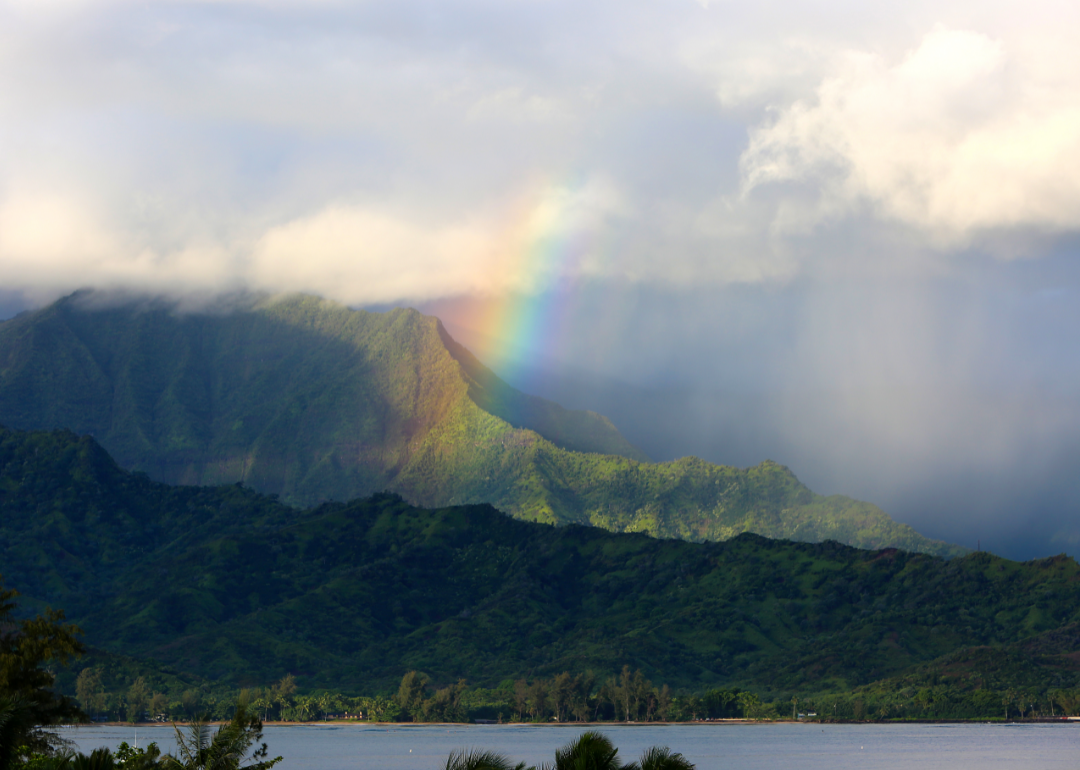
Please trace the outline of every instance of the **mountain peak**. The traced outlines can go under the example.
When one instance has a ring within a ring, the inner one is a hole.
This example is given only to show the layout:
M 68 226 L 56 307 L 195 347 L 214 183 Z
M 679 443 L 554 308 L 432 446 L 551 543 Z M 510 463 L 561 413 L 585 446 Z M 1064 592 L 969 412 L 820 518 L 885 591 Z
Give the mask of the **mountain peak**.
M 238 482 L 296 504 L 350 499 L 389 489 L 416 504 L 431 506 L 487 502 L 518 518 L 557 523 L 577 522 L 610 529 L 697 540 L 727 539 L 743 532 L 803 540 L 833 539 L 863 547 L 895 546 L 938 553 L 959 552 L 953 547 L 927 539 L 865 502 L 815 496 L 787 469 L 770 461 L 746 470 L 717 466 L 695 458 L 653 465 L 601 415 L 571 410 L 511 388 L 452 338 L 437 319 L 403 307 L 383 313 L 356 310 L 308 295 L 238 297 L 221 307 L 181 308 L 156 299 L 102 297 L 84 293 L 0 324 L 0 422 L 21 429 L 64 428 L 93 435 L 122 466 L 170 483 L 208 485 Z

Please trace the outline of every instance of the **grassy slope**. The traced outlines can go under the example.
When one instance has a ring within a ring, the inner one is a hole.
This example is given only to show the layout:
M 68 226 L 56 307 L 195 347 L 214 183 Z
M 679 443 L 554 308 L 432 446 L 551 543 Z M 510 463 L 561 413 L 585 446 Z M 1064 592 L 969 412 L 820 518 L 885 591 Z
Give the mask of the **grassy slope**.
M 24 429 L 64 427 L 94 435 L 122 464 L 174 484 L 217 484 L 238 481 L 297 504 L 346 499 L 390 489 L 423 506 L 487 502 L 516 517 L 537 521 L 590 523 L 610 529 L 692 539 L 725 539 L 744 532 L 816 542 L 830 538 L 861 547 L 891 546 L 954 555 L 964 550 L 925 538 L 868 503 L 814 495 L 785 468 L 769 461 L 747 470 L 713 465 L 694 458 L 648 464 L 606 419 L 591 413 L 570 411 L 511 389 L 448 337 L 437 320 L 402 308 L 383 314 L 355 311 L 307 296 L 248 305 L 224 315 L 177 315 L 153 304 L 89 310 L 86 298 L 74 297 L 0 325 L 0 423 Z
M 150 657 L 176 671 L 236 684 L 264 684 L 292 671 L 307 685 L 369 690 L 391 688 L 406 670 L 418 668 L 445 682 L 461 677 L 489 686 L 507 677 L 549 675 L 562 670 L 616 672 L 626 663 L 672 685 L 742 684 L 767 692 L 847 687 L 902 674 L 968 646 L 1007 645 L 1080 621 L 1080 566 L 1064 557 L 1019 565 L 983 552 L 949 560 L 894 550 L 862 551 L 834 543 L 789 543 L 745 534 L 726 542 L 697 544 L 581 527 L 553 527 L 509 519 L 487 505 L 419 510 L 390 495 L 299 511 L 240 487 L 170 487 L 122 470 L 90 439 L 65 432 L 27 434 L 5 430 L 0 433 L 0 568 L 8 584 L 24 592 L 28 610 L 47 602 L 64 608 L 86 629 L 89 643 L 113 653 Z

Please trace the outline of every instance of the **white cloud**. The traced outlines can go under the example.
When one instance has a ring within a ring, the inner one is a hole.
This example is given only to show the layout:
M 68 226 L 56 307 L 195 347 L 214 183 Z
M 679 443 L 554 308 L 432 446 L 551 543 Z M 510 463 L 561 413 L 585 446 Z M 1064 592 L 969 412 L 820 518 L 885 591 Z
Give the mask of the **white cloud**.
M 514 291 L 530 293 L 540 291 L 559 279 L 603 271 L 604 267 L 587 235 L 602 219 L 620 215 L 618 194 L 600 179 L 573 188 L 541 183 L 511 205 L 488 206 L 465 222 L 443 223 L 421 220 L 387 206 L 334 204 L 321 211 L 271 228 L 254 246 L 244 279 L 250 286 L 267 291 L 308 291 L 350 302 L 388 302 L 402 299 L 423 300 L 461 294 L 496 294 Z M 546 252 L 559 252 L 555 259 Z
M 258 243 L 250 263 L 249 279 L 254 288 L 273 291 L 288 290 L 310 292 L 356 302 L 387 302 L 407 297 L 424 299 L 449 293 L 467 293 L 489 288 L 480 282 L 495 260 L 490 235 L 482 227 L 455 225 L 443 227 L 421 227 L 386 212 L 355 207 L 335 206 L 315 215 L 272 228 Z
M 10 195 L 0 201 L 0 287 L 18 287 L 46 300 L 80 287 L 157 292 L 173 296 L 248 288 L 268 292 L 310 292 L 349 303 L 417 301 L 451 295 L 542 291 L 561 279 L 606 273 L 610 268 L 591 233 L 606 226 L 603 221 L 625 216 L 617 191 L 600 178 L 569 186 L 538 180 L 507 202 L 487 203 L 468 218 L 420 216 L 406 203 L 332 203 L 314 212 L 258 227 L 255 221 L 234 229 L 223 247 L 201 227 L 190 227 L 186 237 L 170 238 L 175 221 L 148 228 L 137 226 L 141 217 L 160 218 L 163 203 L 150 201 L 113 228 L 102 224 L 109 218 L 84 199 L 52 193 Z
M 47 299 L 80 287 L 124 288 L 149 290 L 172 294 L 194 291 L 226 290 L 235 287 L 231 254 L 216 244 L 189 244 L 168 253 L 160 253 L 132 241 L 130 234 L 111 230 L 103 226 L 99 215 L 84 202 L 56 195 L 14 195 L 0 202 L 0 285 L 25 289 L 29 294 Z
M 22 196 L 7 200 L 0 207 L 0 251 L 3 281 L 14 282 L 26 274 L 43 270 L 54 271 L 62 269 L 72 262 L 80 262 L 90 265 L 101 264 L 116 252 L 117 245 L 114 237 L 102 230 L 95 218 L 78 203 L 55 195 L 40 194 Z
M 849 53 L 842 68 L 821 82 L 813 99 L 800 100 L 781 111 L 774 123 L 754 131 L 742 161 L 747 188 L 794 180 L 815 185 L 824 196 L 851 205 L 869 199 L 881 214 L 928 232 L 943 244 L 958 243 L 981 230 L 1028 227 L 1076 230 L 1080 219 L 1080 59 L 1053 51 L 1011 50 L 1002 42 L 973 31 L 952 30 L 939 26 L 927 34 L 919 47 L 894 64 L 873 53 Z
M 52 194 L 23 194 L 9 197 L 0 202 L 0 286 L 24 290 L 28 295 L 47 300 L 80 287 L 120 288 L 155 291 L 175 295 L 190 291 L 213 292 L 235 288 L 231 255 L 215 244 L 187 245 L 175 251 L 163 254 L 133 243 L 128 234 L 110 230 L 102 225 L 101 218 L 85 202 Z

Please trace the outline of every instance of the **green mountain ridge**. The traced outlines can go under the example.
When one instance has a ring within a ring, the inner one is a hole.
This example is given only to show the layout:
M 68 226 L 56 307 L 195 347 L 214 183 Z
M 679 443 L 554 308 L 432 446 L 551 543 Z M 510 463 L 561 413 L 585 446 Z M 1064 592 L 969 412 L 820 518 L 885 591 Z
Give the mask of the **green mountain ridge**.
M 651 464 L 603 416 L 570 410 L 510 388 L 450 337 L 437 319 L 404 308 L 385 313 L 358 312 L 314 297 L 249 298 L 227 312 L 180 313 L 156 300 L 107 305 L 94 294 L 80 294 L 0 324 L 0 423 L 23 429 L 65 428 L 93 435 L 124 466 L 173 484 L 212 485 L 239 481 L 296 505 L 355 498 L 388 489 L 427 507 L 486 502 L 517 518 L 554 523 L 576 523 L 692 540 L 723 540 L 744 532 L 809 541 L 832 539 L 862 547 L 894 547 L 945 555 L 963 554 L 965 549 L 926 538 L 869 503 L 812 494 L 786 467 L 767 461 L 746 470 L 714 465 L 695 458 Z
M 616 673 L 626 664 L 672 686 L 740 685 L 766 693 L 842 690 L 909 673 L 960 650 L 988 645 L 1008 651 L 1028 639 L 1032 655 L 1062 655 L 1076 646 L 1071 624 L 1080 623 L 1080 564 L 1061 556 L 1020 564 L 983 552 L 950 559 L 889 549 L 866 551 L 835 543 L 796 543 L 743 534 L 725 542 L 693 543 L 572 525 L 558 527 L 514 520 L 485 505 L 420 510 L 392 494 L 299 510 L 236 484 L 217 487 L 169 486 L 121 469 L 93 439 L 66 431 L 27 433 L 5 429 L 0 430 L 0 567 L 7 585 L 22 591 L 27 612 L 46 604 L 62 607 L 85 630 L 89 644 L 111 654 L 154 660 L 179 681 L 186 675 L 237 685 L 265 684 L 293 672 L 304 686 L 387 692 L 408 669 L 425 670 L 439 682 L 468 681 L 489 687 L 509 677 L 546 676 L 565 670 Z M 1068 687 L 1080 684 L 1080 672 L 1060 669 Z
M 953 692 L 974 692 L 980 690 L 1028 689 L 1032 692 L 1073 687 L 1080 679 L 1080 623 L 1071 623 L 1004 646 L 981 645 L 962 648 L 896 676 L 866 685 L 862 689 L 868 693 L 899 691 L 907 688 L 940 687 L 945 684 Z

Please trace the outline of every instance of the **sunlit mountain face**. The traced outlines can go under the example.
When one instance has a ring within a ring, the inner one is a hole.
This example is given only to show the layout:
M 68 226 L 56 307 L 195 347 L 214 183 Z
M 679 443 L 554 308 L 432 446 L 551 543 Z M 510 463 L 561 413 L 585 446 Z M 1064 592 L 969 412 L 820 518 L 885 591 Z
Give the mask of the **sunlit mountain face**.
M 745 469 L 716 465 L 694 457 L 654 464 L 601 414 L 572 410 L 511 388 L 450 336 L 437 318 L 401 307 L 384 313 L 356 310 L 314 296 L 234 296 L 231 306 L 186 311 L 159 298 L 123 298 L 82 291 L 0 325 L 0 423 L 19 429 L 69 430 L 94 436 L 126 467 L 161 481 L 189 486 L 243 484 L 292 504 L 310 505 L 391 490 L 420 505 L 490 504 L 512 517 L 558 525 L 577 524 L 686 540 L 727 540 L 743 532 L 809 542 L 835 541 L 865 548 L 889 547 L 944 556 L 962 555 L 967 549 L 924 537 L 868 502 L 813 493 L 788 468 L 767 460 Z

